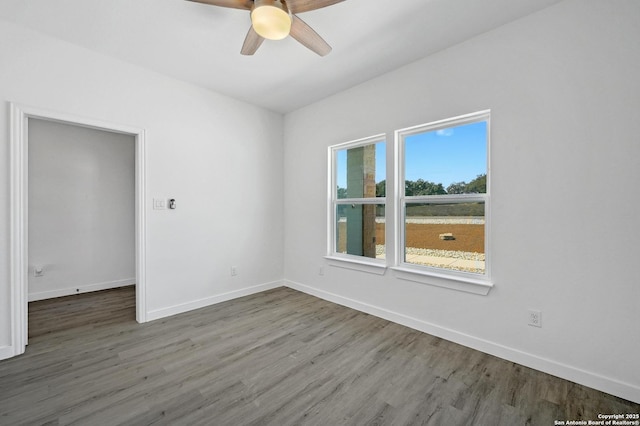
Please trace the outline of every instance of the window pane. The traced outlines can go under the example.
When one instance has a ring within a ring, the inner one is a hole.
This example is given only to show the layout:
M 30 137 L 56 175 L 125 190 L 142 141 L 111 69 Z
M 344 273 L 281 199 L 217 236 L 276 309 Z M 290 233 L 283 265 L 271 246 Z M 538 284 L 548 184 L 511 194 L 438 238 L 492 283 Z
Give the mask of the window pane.
M 424 132 L 408 136 L 404 138 L 405 156 L 405 196 L 411 196 L 474 193 L 486 193 L 487 153 L 487 121 L 473 123 Z
M 405 232 L 405 262 L 418 265 L 475 273 L 485 273 L 485 207 L 483 202 L 464 202 L 447 204 L 411 203 L 406 203 Z
M 352 198 L 360 198 L 385 197 L 386 170 L 386 146 L 385 142 L 378 142 L 378 143 L 366 145 L 354 148 L 336 151 L 336 172 L 337 194 L 337 199 Z
M 367 204 L 336 205 L 336 243 L 335 252 L 341 253 L 381 259 L 385 259 L 385 208 L 384 204 L 371 205 Z

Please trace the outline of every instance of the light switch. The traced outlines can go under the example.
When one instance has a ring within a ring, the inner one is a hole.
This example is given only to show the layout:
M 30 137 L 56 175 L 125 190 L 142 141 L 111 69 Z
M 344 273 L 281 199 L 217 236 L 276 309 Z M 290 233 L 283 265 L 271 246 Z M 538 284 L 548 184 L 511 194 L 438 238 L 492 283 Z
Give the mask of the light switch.
M 158 199 L 154 198 L 153 201 L 153 209 L 156 210 L 160 210 L 167 209 L 167 203 L 166 199 Z

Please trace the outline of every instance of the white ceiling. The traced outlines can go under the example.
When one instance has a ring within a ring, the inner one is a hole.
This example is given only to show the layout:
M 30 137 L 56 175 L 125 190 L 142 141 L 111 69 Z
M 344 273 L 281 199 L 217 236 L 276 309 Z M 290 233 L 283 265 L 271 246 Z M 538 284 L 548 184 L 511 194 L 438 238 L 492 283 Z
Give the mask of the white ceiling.
M 348 88 L 560 1 L 552 0 L 349 0 L 318 10 L 300 14 L 301 18 L 316 30 L 334 49 L 327 57 L 320 57 L 290 38 L 280 41 L 265 41 L 254 56 L 242 56 L 239 52 L 250 24 L 249 11 L 223 8 L 179 0 L 0 0 L 0 17 L 72 43 L 281 113 L 286 113 Z

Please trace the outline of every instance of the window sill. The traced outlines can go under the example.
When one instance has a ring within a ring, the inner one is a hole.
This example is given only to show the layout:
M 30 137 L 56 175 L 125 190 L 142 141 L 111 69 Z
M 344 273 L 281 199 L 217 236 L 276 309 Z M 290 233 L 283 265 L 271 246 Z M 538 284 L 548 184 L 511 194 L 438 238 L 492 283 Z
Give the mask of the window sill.
M 420 271 L 403 267 L 391 267 L 397 278 L 414 282 L 446 288 L 481 295 L 487 295 L 493 286 L 493 283 L 484 280 L 476 279 L 469 277 L 457 276 L 432 272 Z
M 338 267 L 342 268 L 355 270 L 374 274 L 379 275 L 384 275 L 386 271 L 387 266 L 381 263 L 369 262 L 362 260 L 353 259 L 334 256 L 324 256 L 330 266 Z

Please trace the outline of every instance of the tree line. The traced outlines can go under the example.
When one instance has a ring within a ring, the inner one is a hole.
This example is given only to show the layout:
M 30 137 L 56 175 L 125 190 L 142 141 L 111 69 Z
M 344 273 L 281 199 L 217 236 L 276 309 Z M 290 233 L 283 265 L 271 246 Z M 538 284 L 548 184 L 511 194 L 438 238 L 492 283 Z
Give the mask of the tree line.
M 413 181 L 409 180 L 405 181 L 405 196 L 411 196 L 434 195 L 459 194 L 467 194 L 486 193 L 486 174 L 481 174 L 468 183 L 463 181 L 452 183 L 445 188 L 442 183 L 436 183 L 420 179 Z M 384 197 L 386 194 L 386 180 L 382 180 L 376 184 L 376 197 Z M 337 191 L 338 199 L 347 198 L 347 192 L 346 188 L 337 187 Z
M 486 193 L 486 174 L 481 174 L 468 183 L 463 181 L 452 183 L 444 189 L 443 183 L 436 183 L 420 179 L 415 181 L 405 180 L 405 196 L 411 196 L 434 195 L 459 194 L 465 194 Z M 376 196 L 384 197 L 386 192 L 386 181 L 384 180 L 376 184 Z

